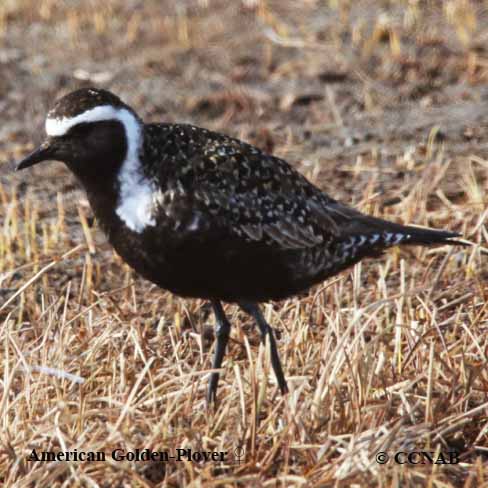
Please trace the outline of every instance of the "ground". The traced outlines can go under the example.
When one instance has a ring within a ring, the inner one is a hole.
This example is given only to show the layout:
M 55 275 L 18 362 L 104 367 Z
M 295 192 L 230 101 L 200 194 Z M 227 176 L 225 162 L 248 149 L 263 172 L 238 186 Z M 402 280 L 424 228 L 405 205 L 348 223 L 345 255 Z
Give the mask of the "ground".
M 244 0 L 63 2 L 54 0 L 2 0 L 0 7 L 0 341 L 0 482 L 5 486 L 464 486 L 488 484 L 488 313 L 487 214 L 488 162 L 488 8 L 486 2 L 465 0 L 431 1 Z M 394 249 L 375 261 L 367 261 L 311 290 L 307 295 L 265 305 L 265 314 L 278 334 L 278 346 L 291 392 L 281 397 L 255 327 L 232 304 L 225 307 L 234 328 L 215 409 L 205 408 L 205 392 L 213 342 L 213 319 L 204 301 L 179 299 L 139 278 L 117 257 L 105 241 L 74 178 L 57 162 L 16 174 L 12 165 L 43 139 L 43 116 L 56 97 L 88 84 L 113 90 L 148 120 L 189 122 L 236 136 L 283 157 L 335 198 L 386 219 L 458 231 L 471 246 Z M 114 449 L 176 452 L 177 448 L 228 453 L 224 461 L 115 461 L 110 454 Z M 32 461 L 31 451 L 104 451 L 106 461 Z M 417 450 L 448 462 L 434 464 Z

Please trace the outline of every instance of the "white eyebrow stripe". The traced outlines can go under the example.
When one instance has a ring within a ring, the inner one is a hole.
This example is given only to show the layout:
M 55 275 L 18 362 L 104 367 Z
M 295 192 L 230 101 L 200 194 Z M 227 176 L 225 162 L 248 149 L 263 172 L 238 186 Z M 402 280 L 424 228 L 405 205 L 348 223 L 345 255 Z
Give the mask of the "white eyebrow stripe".
M 45 129 L 48 136 L 64 136 L 71 128 L 80 123 L 87 123 L 114 119 L 118 120 L 125 125 L 129 115 L 133 120 L 134 116 L 127 109 L 123 108 L 117 109 L 110 105 L 102 105 L 86 111 L 73 117 L 64 117 L 60 118 L 52 117 L 47 117 L 45 124 Z

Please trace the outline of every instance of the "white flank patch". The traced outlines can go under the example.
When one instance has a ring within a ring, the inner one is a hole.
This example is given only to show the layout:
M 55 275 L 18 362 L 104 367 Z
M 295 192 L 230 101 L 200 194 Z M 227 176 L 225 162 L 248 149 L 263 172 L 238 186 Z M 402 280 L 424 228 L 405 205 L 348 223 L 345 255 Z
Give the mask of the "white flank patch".
M 130 229 L 138 233 L 143 231 L 146 226 L 154 226 L 156 222 L 151 210 L 155 190 L 149 180 L 144 177 L 141 171 L 139 156 L 139 152 L 142 141 L 141 132 L 141 123 L 130 111 L 124 108 L 118 109 L 109 105 L 102 105 L 86 111 L 74 117 L 68 118 L 47 118 L 45 126 L 48 136 L 61 136 L 67 133 L 71 128 L 80 123 L 88 123 L 106 120 L 119 120 L 124 126 L 128 145 L 126 157 L 119 171 L 120 194 L 116 213 Z

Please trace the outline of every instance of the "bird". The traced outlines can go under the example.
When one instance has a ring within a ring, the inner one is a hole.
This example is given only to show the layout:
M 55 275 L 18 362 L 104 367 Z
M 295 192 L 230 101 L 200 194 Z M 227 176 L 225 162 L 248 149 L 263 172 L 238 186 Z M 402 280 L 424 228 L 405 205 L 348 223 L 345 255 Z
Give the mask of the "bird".
M 309 181 L 286 161 L 238 139 L 189 124 L 171 123 L 145 123 L 132 108 L 108 90 L 91 87 L 73 91 L 55 101 L 45 120 L 46 137 L 39 147 L 17 164 L 16 169 L 21 170 L 48 160 L 63 162 L 74 174 L 84 188 L 97 221 L 115 250 L 129 266 L 149 281 L 181 297 L 198 298 L 209 301 L 215 316 L 215 346 L 206 397 L 207 404 L 216 402 L 217 388 L 231 329 L 222 304 L 232 303 L 253 318 L 258 327 L 262 342 L 269 348 L 272 367 L 280 390 L 285 395 L 288 389 L 273 330 L 263 316 L 259 303 L 274 300 L 278 301 L 303 292 L 365 258 L 378 257 L 388 248 L 398 245 L 462 244 L 456 232 L 403 225 L 367 215 L 331 197 Z

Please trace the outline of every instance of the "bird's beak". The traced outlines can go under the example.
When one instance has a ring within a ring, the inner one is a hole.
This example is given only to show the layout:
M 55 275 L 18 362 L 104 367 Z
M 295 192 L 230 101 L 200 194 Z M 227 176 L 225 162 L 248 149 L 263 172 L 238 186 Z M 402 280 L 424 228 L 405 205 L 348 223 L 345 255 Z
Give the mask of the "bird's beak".
M 51 159 L 52 153 L 52 147 L 50 141 L 46 139 L 36 150 L 31 153 L 16 165 L 16 170 L 18 171 L 30 167 L 43 161 Z

